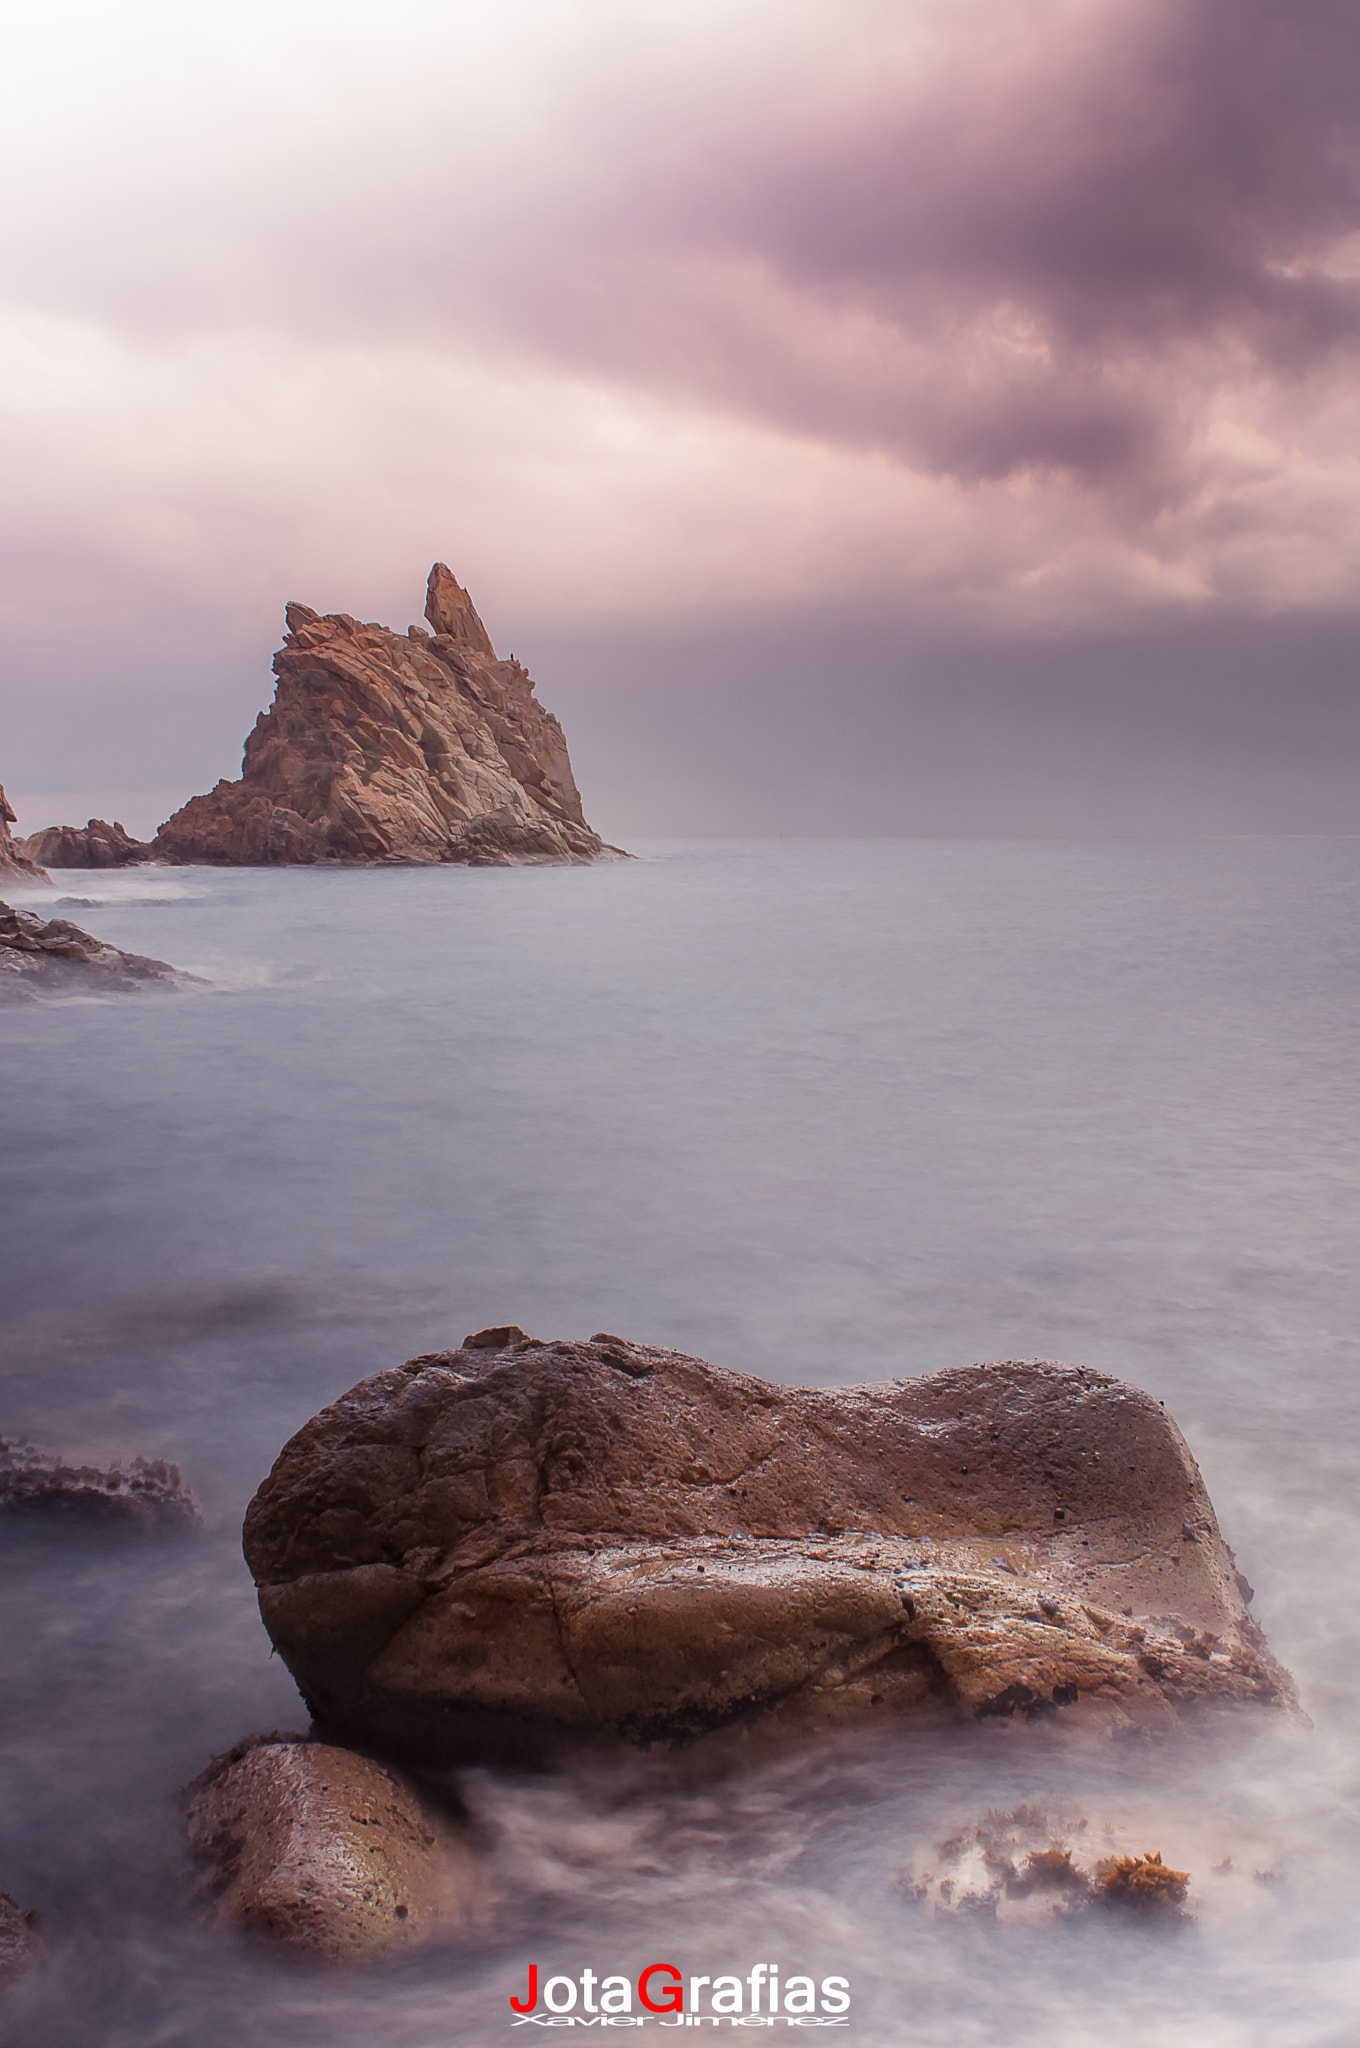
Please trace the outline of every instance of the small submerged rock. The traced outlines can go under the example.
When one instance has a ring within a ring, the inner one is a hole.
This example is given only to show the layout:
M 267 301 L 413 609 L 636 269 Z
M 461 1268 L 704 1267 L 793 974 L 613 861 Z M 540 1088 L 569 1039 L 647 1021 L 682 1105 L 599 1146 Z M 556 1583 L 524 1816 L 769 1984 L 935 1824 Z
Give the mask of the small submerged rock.
M 0 1517 L 31 1517 L 127 1528 L 142 1533 L 183 1533 L 200 1526 L 199 1514 L 175 1464 L 140 1457 L 104 1468 L 69 1465 L 39 1453 L 28 1442 L 0 1440 Z
M 140 991 L 150 985 L 203 985 L 200 977 L 187 974 L 162 961 L 123 951 L 101 941 L 66 919 L 45 919 L 0 902 L 0 1002 L 35 999 L 42 996 Z
M 363 1382 L 289 1441 L 247 1512 L 244 1543 L 266 1625 L 319 1725 L 346 1738 L 444 1763 L 586 1742 L 689 1740 L 729 1728 L 785 1737 L 899 1716 L 1030 1720 L 1062 1713 L 1115 1728 L 1162 1723 L 1212 1703 L 1291 1705 L 1292 1688 L 1250 1616 L 1193 1458 L 1163 1407 L 1142 1391 L 1087 1369 L 1041 1362 L 982 1365 L 889 1384 L 818 1390 L 776 1385 L 602 1332 L 588 1342 L 537 1342 L 507 1323 Z
M 185 1794 L 189 1840 L 200 1870 L 203 1903 L 216 1924 L 263 1935 L 286 1948 L 330 1962 L 360 1962 L 443 1935 L 455 1935 L 474 1926 L 485 1903 L 485 1885 L 475 1856 L 457 1827 L 385 1766 L 355 1752 L 302 1738 L 270 1735 L 252 1738 L 214 1759 Z

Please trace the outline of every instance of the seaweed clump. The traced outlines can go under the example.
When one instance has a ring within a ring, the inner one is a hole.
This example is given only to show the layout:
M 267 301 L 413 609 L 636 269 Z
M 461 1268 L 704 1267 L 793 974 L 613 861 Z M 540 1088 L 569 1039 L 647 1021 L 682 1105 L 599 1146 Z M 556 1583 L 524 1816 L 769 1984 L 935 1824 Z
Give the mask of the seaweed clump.
M 975 1825 L 938 1844 L 935 1867 L 902 1875 L 905 1896 L 938 1912 L 979 1914 L 1017 1924 L 1077 1918 L 1092 1911 L 1132 1912 L 1169 1930 L 1193 1917 L 1187 1904 L 1190 1874 L 1164 1864 L 1161 1852 L 1114 1855 L 1115 1837 L 1107 1824 L 1103 1856 L 1090 1839 L 1087 1820 L 1075 1812 L 1051 1816 L 1036 1806 L 1021 1806 L 1009 1812 L 991 1810 Z
M 1148 1854 L 1110 1859 L 1099 1864 L 1095 1872 L 1095 1896 L 1100 1903 L 1151 1913 L 1179 1915 L 1183 1913 L 1190 1875 L 1164 1865 L 1160 1852 Z
M 1005 1889 L 1008 1896 L 1021 1897 L 1033 1892 L 1054 1891 L 1080 1894 L 1090 1890 L 1090 1879 L 1073 1863 L 1072 1852 L 1068 1847 L 1056 1846 L 1037 1851 L 1029 1855 L 1020 1871 L 1007 1878 Z

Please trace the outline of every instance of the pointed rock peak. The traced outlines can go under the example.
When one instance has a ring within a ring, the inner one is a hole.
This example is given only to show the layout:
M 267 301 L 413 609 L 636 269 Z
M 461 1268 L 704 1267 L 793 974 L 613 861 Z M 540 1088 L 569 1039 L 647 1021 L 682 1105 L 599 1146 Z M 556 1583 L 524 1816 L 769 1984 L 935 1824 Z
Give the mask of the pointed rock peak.
M 294 601 L 285 605 L 285 616 L 289 632 L 297 632 L 305 627 L 316 623 L 320 615 L 312 608 Z
M 435 562 L 428 579 L 425 615 L 436 634 L 446 636 L 467 649 L 495 659 L 494 646 L 467 593 L 444 563 Z

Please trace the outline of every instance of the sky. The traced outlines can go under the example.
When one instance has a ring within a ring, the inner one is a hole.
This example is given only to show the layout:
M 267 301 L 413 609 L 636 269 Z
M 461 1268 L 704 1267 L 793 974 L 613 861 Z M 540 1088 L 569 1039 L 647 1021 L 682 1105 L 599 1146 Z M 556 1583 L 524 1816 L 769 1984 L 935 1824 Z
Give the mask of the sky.
M 436 557 L 468 584 L 499 649 L 524 659 L 566 730 L 590 820 L 609 835 L 1360 831 L 1360 414 L 1355 403 L 1360 284 L 1360 12 L 1351 0 L 493 0 L 230 0 L 210 11 L 154 0 L 11 0 L 0 100 L 0 358 L 0 770 L 23 829 L 116 813 L 138 832 L 238 765 L 290 599 L 405 628 Z

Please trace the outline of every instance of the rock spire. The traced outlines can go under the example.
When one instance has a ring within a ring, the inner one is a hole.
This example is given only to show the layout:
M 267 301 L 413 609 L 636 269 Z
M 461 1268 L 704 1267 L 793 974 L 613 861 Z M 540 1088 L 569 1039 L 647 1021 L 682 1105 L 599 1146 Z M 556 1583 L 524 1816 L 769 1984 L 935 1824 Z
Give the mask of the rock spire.
M 338 862 L 505 864 L 591 860 L 616 855 L 585 822 L 561 727 L 537 702 L 530 676 L 516 660 L 500 661 L 467 592 L 444 564 L 436 562 L 429 575 L 425 613 L 433 633 L 413 625 L 406 635 L 343 614 L 320 615 L 303 604 L 289 603 L 284 644 L 274 658 L 276 696 L 246 741 L 241 778 L 194 798 L 160 828 L 151 857 L 179 864 L 269 865 Z

